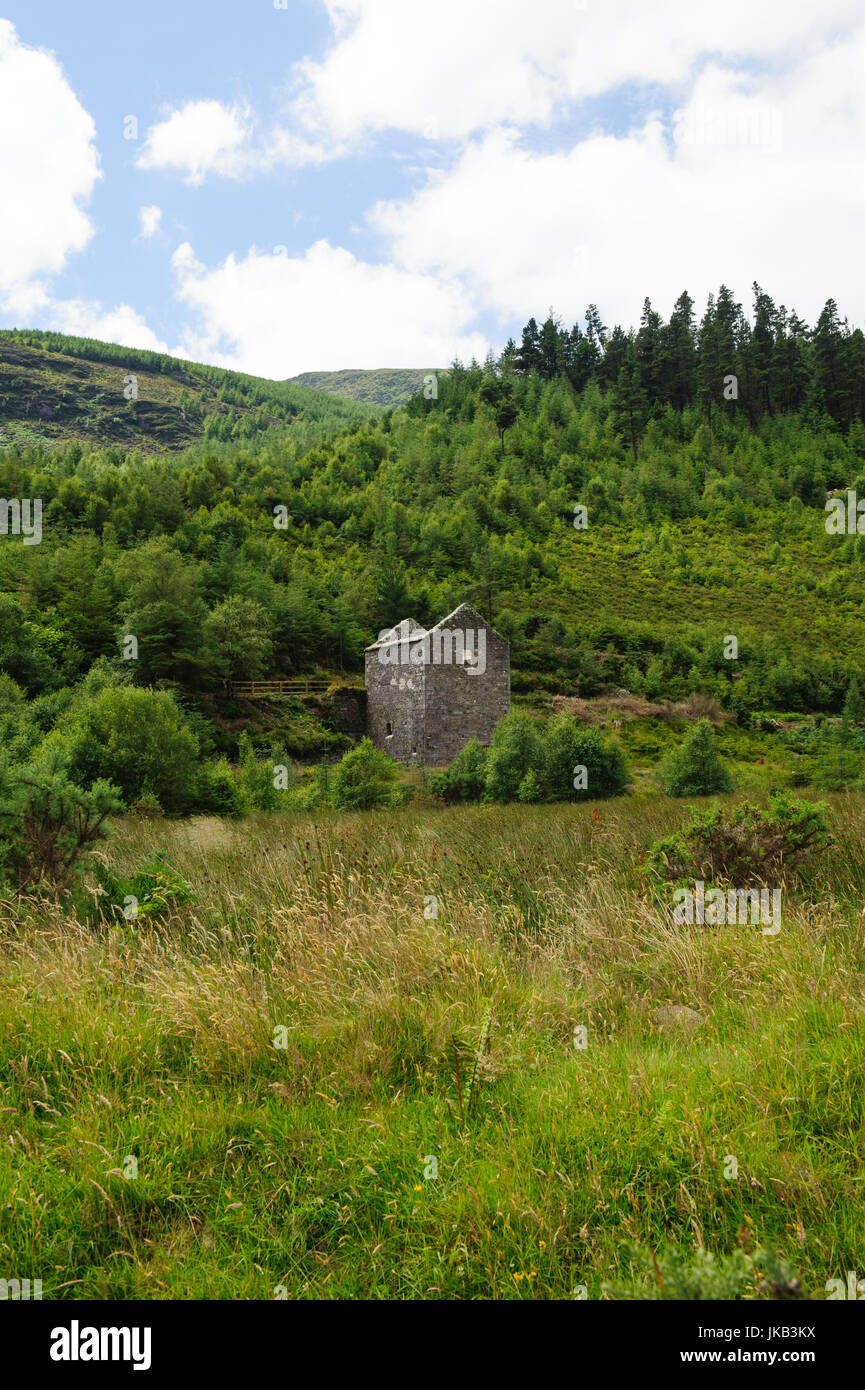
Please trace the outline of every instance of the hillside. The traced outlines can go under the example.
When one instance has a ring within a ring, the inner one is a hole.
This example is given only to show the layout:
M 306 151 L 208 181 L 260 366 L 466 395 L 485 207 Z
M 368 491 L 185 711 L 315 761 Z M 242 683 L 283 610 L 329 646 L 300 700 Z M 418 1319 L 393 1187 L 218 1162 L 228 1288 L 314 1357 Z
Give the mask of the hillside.
M 416 392 L 422 388 L 425 379 L 434 369 L 399 369 L 346 370 L 333 372 L 307 372 L 289 379 L 293 384 L 334 395 L 341 398 L 391 408 L 404 404 Z
M 200 439 L 243 441 L 268 429 L 290 425 L 298 417 L 335 424 L 371 413 L 364 408 L 300 386 L 258 378 L 140 350 L 52 333 L 0 330 L 0 438 L 1 442 L 72 439 L 147 451 L 180 449 Z
M 385 413 L 314 393 L 98 345 L 74 345 L 87 359 L 5 334 L 2 348 L 31 387 L 41 369 L 49 386 L 61 371 L 82 392 L 135 366 L 143 398 L 177 418 L 180 389 L 206 406 L 198 437 L 189 440 L 191 408 L 184 405 L 186 433 L 158 452 L 105 435 L 102 448 L 24 433 L 0 443 L 0 496 L 41 498 L 43 535 L 37 547 L 0 537 L 0 667 L 27 699 L 14 716 L 25 746 L 52 730 L 59 740 L 69 711 L 84 711 L 106 681 L 170 689 L 195 724 L 195 748 L 235 756 L 245 723 L 263 747 L 270 731 L 300 757 L 333 752 L 338 743 L 313 709 L 255 722 L 225 698 L 225 682 L 301 673 L 356 678 L 375 633 L 406 616 L 429 624 L 467 600 L 510 641 L 514 693 L 542 708 L 556 695 L 589 699 L 622 688 L 646 702 L 711 697 L 741 731 L 789 716 L 815 721 L 794 751 L 815 757 L 856 682 L 865 684 L 865 536 L 828 533 L 825 506 L 829 492 L 865 489 L 862 334 L 844 329 L 833 310 L 812 331 L 769 313 L 770 339 L 756 332 L 767 312 L 764 295 L 753 327 L 740 312 L 721 334 L 714 304 L 698 330 L 681 312 L 630 335 L 589 318 L 593 336 L 531 321 L 495 364 L 451 367 L 429 399 L 417 393 L 405 408 Z M 729 401 L 720 388 L 728 366 L 736 368 L 740 393 Z M 654 757 L 667 735 L 657 728 L 638 748 Z M 857 748 L 844 765 L 854 778 L 862 760 Z M 134 660 L 120 656 L 126 637 L 137 640 Z M 311 423 L 292 410 L 321 410 Z

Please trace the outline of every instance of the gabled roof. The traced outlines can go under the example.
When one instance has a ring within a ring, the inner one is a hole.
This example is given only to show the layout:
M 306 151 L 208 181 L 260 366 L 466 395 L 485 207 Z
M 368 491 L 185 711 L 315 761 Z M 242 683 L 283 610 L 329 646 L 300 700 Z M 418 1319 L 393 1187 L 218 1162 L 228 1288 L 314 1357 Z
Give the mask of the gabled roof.
M 453 627 L 476 630 L 480 628 L 493 632 L 497 636 L 501 636 L 481 615 L 476 609 L 467 603 L 462 603 L 451 613 L 434 625 L 430 632 Z
M 404 639 L 419 640 L 425 636 L 438 631 L 452 628 L 477 630 L 481 628 L 491 632 L 502 641 L 501 635 L 489 624 L 483 618 L 477 610 L 467 603 L 463 603 L 429 629 L 422 628 L 412 617 L 403 620 L 387 631 L 386 636 L 378 639 L 364 650 L 368 652 Z
M 387 630 L 384 636 L 379 638 L 367 647 L 364 651 L 372 651 L 382 646 L 410 637 L 422 637 L 426 631 L 412 618 L 407 618 L 402 620 L 393 627 Z

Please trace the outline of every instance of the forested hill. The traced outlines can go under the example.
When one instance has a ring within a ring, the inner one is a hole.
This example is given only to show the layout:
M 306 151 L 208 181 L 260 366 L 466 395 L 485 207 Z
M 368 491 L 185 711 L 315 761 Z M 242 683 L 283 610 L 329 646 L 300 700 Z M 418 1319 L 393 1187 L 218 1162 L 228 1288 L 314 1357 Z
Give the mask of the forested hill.
M 520 346 L 510 339 L 499 363 L 502 374 L 535 372 L 545 380 L 564 378 L 578 391 L 592 382 L 617 392 L 618 419 L 630 444 L 635 444 L 647 419 L 668 407 L 676 411 L 698 405 L 707 421 L 718 411 L 731 417 L 743 414 L 753 427 L 765 417 L 802 412 L 816 425 L 824 419 L 843 429 L 865 418 L 865 334 L 841 320 L 835 300 L 828 299 L 813 328 L 753 283 L 753 310 L 750 318 L 726 285 L 710 298 L 698 325 L 692 298 L 684 291 L 666 322 L 647 298 L 644 302 L 638 330 L 607 329 L 595 304 L 586 309 L 585 330 L 578 323 L 569 331 L 551 316 L 540 327 L 532 318 L 523 332 Z
M 259 378 L 143 350 L 49 332 L 0 330 L 0 441 L 74 439 L 149 451 L 182 448 L 199 438 L 241 442 L 262 431 L 288 424 L 299 417 L 335 424 L 370 414 L 371 410 L 299 385 Z
M 404 408 L 368 416 L 245 429 L 236 419 L 227 440 L 207 432 L 184 449 L 162 456 L 84 439 L 50 445 L 24 437 L 0 445 L 0 497 L 43 499 L 42 542 L 0 536 L 0 666 L 25 694 L 46 700 L 45 728 L 95 664 L 113 680 L 172 686 L 193 705 L 228 679 L 316 670 L 360 672 L 364 647 L 381 628 L 405 616 L 430 622 L 470 600 L 511 640 L 515 687 L 589 695 L 618 685 L 653 698 L 708 690 L 732 710 L 839 711 L 852 674 L 865 674 L 865 536 L 827 533 L 826 492 L 853 487 L 865 498 L 863 339 L 828 306 L 812 330 L 759 294 L 752 320 L 722 291 L 699 326 L 683 295 L 667 324 L 647 308 L 639 331 L 607 330 L 591 309 L 586 331 L 532 323 L 498 361 L 453 367 Z M 196 368 L 219 401 L 219 374 Z M 122 641 L 136 637 L 138 658 L 123 660 Z M 4 350 L 27 347 L 19 335 L 6 335 Z M 142 359 L 119 351 L 118 372 Z M 267 413 L 261 401 L 247 407 L 260 424 Z M 739 645 L 735 660 L 725 654 L 731 634 Z
M 418 369 L 396 368 L 392 369 L 380 369 L 306 372 L 290 379 L 292 383 L 348 399 L 385 407 L 395 407 L 406 403 L 410 397 L 423 387 L 424 380 L 433 369 Z

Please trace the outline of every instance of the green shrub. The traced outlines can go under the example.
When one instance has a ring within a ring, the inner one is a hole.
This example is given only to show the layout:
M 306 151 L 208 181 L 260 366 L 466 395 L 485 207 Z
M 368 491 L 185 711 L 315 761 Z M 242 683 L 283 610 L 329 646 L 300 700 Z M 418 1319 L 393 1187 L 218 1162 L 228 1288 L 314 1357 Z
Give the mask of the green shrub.
M 532 803 L 540 801 L 544 795 L 544 787 L 540 777 L 534 770 L 528 770 L 521 782 L 517 792 L 517 799 L 523 803 Z
M 117 789 L 105 780 L 96 781 L 88 790 L 78 786 L 70 775 L 68 760 L 55 751 L 27 765 L 0 768 L 3 791 L 0 797 L 0 876 L 23 891 L 45 881 L 54 888 L 64 888 L 73 881 L 83 858 L 107 832 L 106 822 L 109 816 L 122 808 Z
M 242 814 L 244 809 L 243 799 L 236 775 L 226 758 L 222 757 L 199 765 L 195 773 L 193 801 L 194 807 L 199 812 L 232 816 Z
M 846 724 L 859 724 L 865 721 L 865 704 L 855 676 L 852 676 L 849 683 L 843 707 L 843 719 Z
M 529 772 L 535 773 L 539 780 L 543 778 L 544 766 L 544 747 L 537 722 L 519 711 L 512 711 L 495 727 L 487 759 L 485 799 L 502 802 L 516 801 L 523 780 Z
M 627 763 L 620 745 L 616 741 L 605 742 L 598 729 L 582 727 L 572 715 L 564 713 L 552 720 L 544 735 L 545 781 L 547 790 L 556 800 L 594 800 L 624 794 L 628 783 Z M 577 767 L 585 768 L 585 788 L 574 786 Z
M 127 806 L 148 792 L 156 796 L 166 812 L 190 810 L 194 802 L 199 742 L 170 692 L 127 686 L 108 686 L 78 710 L 70 730 L 59 735 L 69 754 L 71 773 L 75 780 L 87 786 L 107 777 L 118 787 Z
M 288 785 L 283 789 L 277 787 L 275 779 L 275 768 L 281 765 L 289 772 L 285 753 L 276 754 L 267 759 L 257 757 L 248 732 L 244 731 L 239 741 L 240 771 L 239 787 L 242 804 L 246 810 L 274 811 L 286 804 Z
M 176 908 L 196 901 L 196 895 L 190 883 L 174 871 L 159 851 L 130 879 L 121 878 L 104 860 L 94 865 L 95 877 L 102 891 L 98 900 L 98 908 L 105 915 L 130 922 L 163 919 Z M 93 921 L 93 909 L 86 913 L 87 920 Z M 79 913 L 83 906 L 79 903 Z
M 717 805 L 707 810 L 695 812 L 690 823 L 680 831 L 653 844 L 646 855 L 645 866 L 658 877 L 669 880 L 684 878 L 712 881 L 722 879 L 741 884 L 750 882 L 775 883 L 794 869 L 811 853 L 831 843 L 826 821 L 829 809 L 825 803 L 815 803 L 791 797 L 788 792 L 780 791 L 771 796 L 766 810 L 748 802 L 734 809 Z
M 813 766 L 810 759 L 799 759 L 791 770 L 789 780 L 789 785 L 794 788 L 800 788 L 805 787 L 811 784 L 813 773 Z
M 839 741 L 832 741 L 816 759 L 812 779 L 813 785 L 824 791 L 841 791 L 851 788 L 861 774 L 862 768 L 862 757 L 848 749 Z
M 431 777 L 428 784 L 430 793 L 449 803 L 481 800 L 485 790 L 488 750 L 475 739 L 471 739 L 444 772 Z
M 661 763 L 660 778 L 664 792 L 670 796 L 677 797 L 707 795 L 731 790 L 733 785 L 729 770 L 719 755 L 716 739 L 711 725 L 707 719 L 700 719 L 680 745 L 673 749 Z
M 289 792 L 288 803 L 291 809 L 307 812 L 315 810 L 328 803 L 330 792 L 330 770 L 326 767 L 305 768 L 302 781 Z
M 377 749 L 368 738 L 364 738 L 357 746 L 345 755 L 334 771 L 331 783 L 330 798 L 334 808 L 348 810 L 367 810 L 389 804 L 391 797 L 391 786 L 397 774 L 397 764 L 385 753 Z

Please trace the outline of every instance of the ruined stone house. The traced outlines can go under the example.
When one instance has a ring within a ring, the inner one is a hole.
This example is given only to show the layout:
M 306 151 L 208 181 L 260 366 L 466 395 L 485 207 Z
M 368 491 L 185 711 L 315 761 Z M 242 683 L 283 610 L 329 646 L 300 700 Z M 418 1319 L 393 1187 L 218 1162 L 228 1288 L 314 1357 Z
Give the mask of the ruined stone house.
M 374 744 L 399 760 L 415 760 L 431 766 L 447 766 L 472 737 L 488 745 L 495 726 L 510 709 L 509 643 L 468 604 L 463 604 L 429 630 L 409 618 L 383 633 L 365 652 L 365 679 L 367 694 L 367 732 Z

